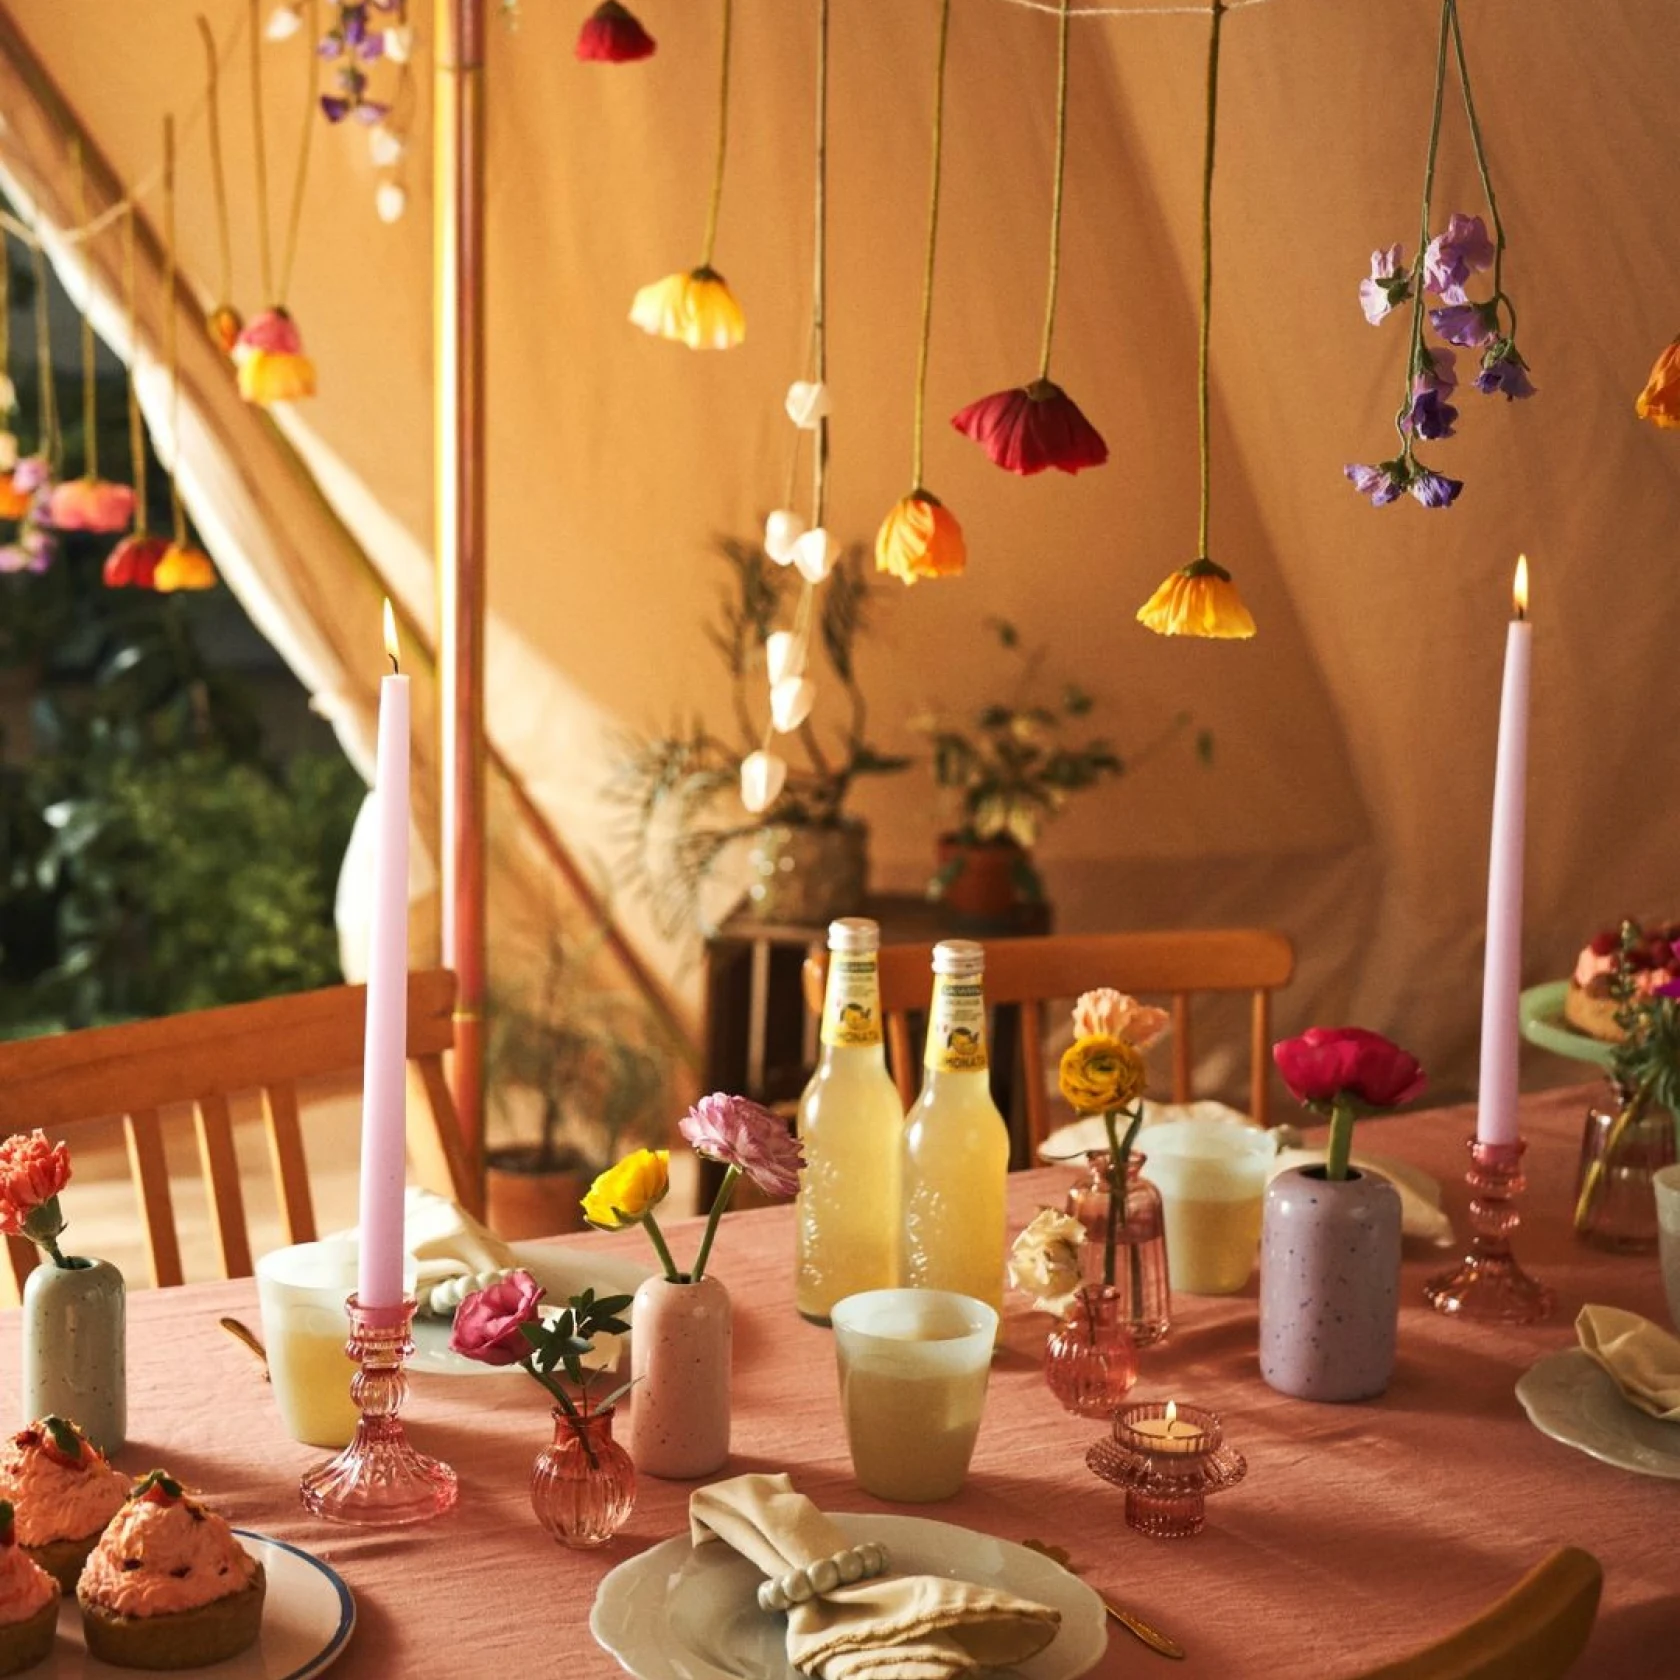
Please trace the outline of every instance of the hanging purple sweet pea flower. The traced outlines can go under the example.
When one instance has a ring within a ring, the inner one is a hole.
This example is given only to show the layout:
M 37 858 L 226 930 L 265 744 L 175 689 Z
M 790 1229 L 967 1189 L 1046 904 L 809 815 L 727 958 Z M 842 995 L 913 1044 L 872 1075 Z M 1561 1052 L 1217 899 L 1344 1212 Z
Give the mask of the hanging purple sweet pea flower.
M 1421 359 L 1417 376 L 1419 385 L 1426 383 L 1443 397 L 1449 397 L 1457 387 L 1456 352 L 1450 348 L 1421 346 L 1420 352 Z
M 1427 508 L 1440 508 L 1450 506 L 1456 499 L 1463 488 L 1462 481 L 1457 481 L 1417 465 L 1409 487 L 1410 492 L 1421 505 Z
M 1361 281 L 1359 291 L 1361 306 L 1368 323 L 1378 325 L 1396 307 L 1411 296 L 1410 274 L 1401 272 L 1402 245 L 1396 244 L 1384 250 L 1372 252 L 1370 278 Z
M 1415 383 L 1412 403 L 1404 423 L 1418 437 L 1428 440 L 1437 440 L 1452 436 L 1459 410 L 1445 400 L 1439 387 L 1421 376 Z
M 1527 366 L 1510 339 L 1500 339 L 1484 354 L 1481 369 L 1474 382 L 1477 390 L 1485 395 L 1503 394 L 1509 400 L 1531 397 L 1537 390 L 1528 377 Z
M 1435 332 L 1449 343 L 1470 348 L 1483 348 L 1495 338 L 1497 329 L 1497 311 L 1492 303 L 1475 304 L 1461 303 L 1428 311 Z
M 1380 507 L 1394 502 L 1407 487 L 1407 473 L 1403 460 L 1396 459 L 1373 466 L 1358 464 L 1346 464 L 1343 472 L 1360 494 L 1368 496 L 1373 506 Z
M 1424 284 L 1426 289 L 1438 295 L 1448 304 L 1463 304 L 1468 301 L 1463 284 L 1474 270 L 1486 270 L 1492 266 L 1495 252 L 1481 217 L 1454 212 L 1451 216 L 1447 230 L 1433 239 L 1427 249 L 1424 262 Z

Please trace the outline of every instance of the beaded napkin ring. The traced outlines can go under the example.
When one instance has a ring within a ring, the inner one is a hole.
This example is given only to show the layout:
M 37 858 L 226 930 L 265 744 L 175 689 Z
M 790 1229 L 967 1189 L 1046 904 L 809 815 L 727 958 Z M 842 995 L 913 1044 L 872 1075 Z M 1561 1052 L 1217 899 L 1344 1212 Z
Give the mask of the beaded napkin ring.
M 886 1547 L 876 1542 L 866 1541 L 825 1558 L 762 1582 L 757 1589 L 757 1603 L 765 1611 L 784 1611 L 797 1604 L 828 1595 L 841 1586 L 879 1575 L 889 1567 L 889 1555 Z
M 512 1275 L 512 1269 L 499 1269 L 450 1277 L 418 1292 L 417 1310 L 420 1316 L 441 1317 L 452 1316 L 468 1295 L 490 1287 Z

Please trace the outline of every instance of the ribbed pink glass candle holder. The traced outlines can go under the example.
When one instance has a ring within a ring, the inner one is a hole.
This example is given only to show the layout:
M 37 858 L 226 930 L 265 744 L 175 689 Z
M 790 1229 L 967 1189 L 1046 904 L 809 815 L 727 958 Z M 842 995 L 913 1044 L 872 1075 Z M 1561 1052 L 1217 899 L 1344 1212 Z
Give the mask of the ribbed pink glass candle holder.
M 411 1297 L 391 1307 L 364 1307 L 353 1294 L 347 1304 L 351 1326 L 346 1351 L 359 1367 L 351 1380 L 351 1394 L 360 1414 L 353 1439 L 337 1456 L 304 1476 L 299 1486 L 303 1504 L 314 1514 L 340 1522 L 363 1525 L 401 1525 L 427 1520 L 454 1508 L 458 1495 L 457 1476 L 451 1466 L 417 1452 L 407 1441 L 399 1415 L 407 1389 L 404 1366 L 413 1349 L 410 1330 L 417 1302 Z
M 1550 1316 L 1555 1305 L 1554 1291 L 1525 1272 L 1512 1251 L 1511 1236 L 1521 1222 L 1515 1199 L 1526 1186 L 1520 1163 L 1527 1144 L 1520 1138 L 1505 1144 L 1489 1144 L 1472 1136 L 1468 1145 L 1472 1163 L 1465 1176 L 1473 1194 L 1469 1207 L 1472 1235 L 1469 1253 L 1458 1266 L 1431 1279 L 1425 1286 L 1425 1296 L 1437 1312 L 1469 1320 L 1522 1324 L 1541 1322 Z
M 1154 1538 L 1184 1538 L 1200 1533 L 1205 1524 L 1205 1497 L 1240 1482 L 1247 1472 L 1244 1456 L 1223 1445 L 1222 1425 L 1217 1415 L 1201 1407 L 1169 1401 L 1135 1403 L 1121 1408 L 1114 1420 L 1112 1435 L 1093 1444 L 1087 1455 L 1087 1464 L 1099 1477 L 1126 1490 L 1125 1515 L 1129 1527 Z

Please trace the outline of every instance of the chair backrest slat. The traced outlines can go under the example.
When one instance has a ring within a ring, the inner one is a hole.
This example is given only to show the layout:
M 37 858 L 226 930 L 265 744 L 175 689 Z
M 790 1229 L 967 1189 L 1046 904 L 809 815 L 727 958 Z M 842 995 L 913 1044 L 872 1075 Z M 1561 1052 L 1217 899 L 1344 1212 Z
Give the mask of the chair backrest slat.
M 287 1241 L 311 1241 L 316 1228 L 299 1117 L 297 1081 L 354 1073 L 362 1067 L 366 988 L 344 986 L 152 1021 L 0 1044 L 0 1136 L 37 1127 L 56 1137 L 84 1122 L 122 1115 L 132 1180 L 138 1193 L 153 1283 L 164 1286 L 182 1283 L 184 1273 L 160 1118 L 163 1108 L 191 1103 L 194 1108 L 199 1157 L 223 1276 L 250 1275 L 252 1255 L 229 1098 L 246 1091 L 262 1093 L 269 1157 Z M 410 976 L 406 1041 L 419 1100 L 407 1104 L 413 1181 L 455 1199 L 472 1214 L 482 1213 L 482 1193 L 469 1167 L 441 1058 L 452 1047 L 455 976 L 445 969 Z M 31 1248 L 8 1245 L 13 1280 L 19 1289 L 36 1256 Z

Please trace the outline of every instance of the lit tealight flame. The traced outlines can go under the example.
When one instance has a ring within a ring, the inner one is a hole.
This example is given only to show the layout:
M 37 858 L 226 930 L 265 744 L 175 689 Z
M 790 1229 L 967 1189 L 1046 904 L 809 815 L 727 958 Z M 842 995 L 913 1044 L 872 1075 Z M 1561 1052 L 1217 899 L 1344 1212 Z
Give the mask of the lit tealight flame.
M 1513 586 L 1513 612 L 1516 619 L 1526 619 L 1529 600 L 1529 571 L 1526 555 L 1519 555 L 1516 567 Z
M 1170 1436 L 1177 1419 L 1176 1400 L 1170 1400 L 1166 1403 L 1165 1412 L 1165 1419 L 1167 1426 L 1167 1432 Z
M 390 600 L 386 597 L 383 607 L 383 636 L 385 650 L 391 662 L 393 673 L 399 670 L 399 651 L 394 613 Z

